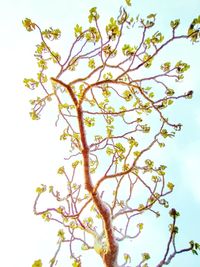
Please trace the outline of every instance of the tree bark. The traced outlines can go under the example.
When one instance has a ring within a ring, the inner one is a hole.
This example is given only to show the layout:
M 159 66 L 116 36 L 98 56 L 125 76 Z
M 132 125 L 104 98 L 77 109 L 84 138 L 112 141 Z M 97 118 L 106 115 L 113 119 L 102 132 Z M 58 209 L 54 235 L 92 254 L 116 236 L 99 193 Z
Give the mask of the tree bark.
M 77 106 L 77 111 L 79 126 L 82 149 L 83 163 L 84 171 L 85 187 L 88 192 L 89 192 L 98 211 L 102 217 L 104 228 L 103 230 L 105 235 L 107 246 L 107 250 L 106 248 L 105 255 L 103 252 L 102 257 L 103 261 L 106 267 L 117 267 L 118 244 L 116 241 L 112 224 L 111 214 L 110 211 L 106 205 L 102 200 L 98 193 L 94 191 L 94 186 L 93 186 L 90 174 L 89 167 L 89 148 L 87 142 L 85 131 L 84 121 L 83 114 L 81 106 Z

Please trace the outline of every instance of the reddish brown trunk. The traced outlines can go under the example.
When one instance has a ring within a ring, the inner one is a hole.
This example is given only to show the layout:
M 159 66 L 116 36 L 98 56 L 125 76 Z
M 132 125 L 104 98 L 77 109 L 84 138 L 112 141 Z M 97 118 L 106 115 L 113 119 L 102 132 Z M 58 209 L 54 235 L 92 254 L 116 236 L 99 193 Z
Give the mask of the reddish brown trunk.
M 117 261 L 118 249 L 117 247 L 117 249 L 114 253 L 114 251 L 108 253 L 103 256 L 103 260 L 105 267 L 118 267 Z
M 91 180 L 89 169 L 89 150 L 85 133 L 85 130 L 82 110 L 81 106 L 78 106 L 77 109 L 78 120 L 81 140 L 82 148 L 82 152 L 84 165 L 84 169 L 85 187 L 91 195 L 94 202 L 98 210 L 102 217 L 104 225 L 104 230 L 107 242 L 107 246 L 108 252 L 102 257 L 105 265 L 107 267 L 117 267 L 117 266 L 118 245 L 115 239 L 114 233 L 112 225 L 111 215 L 109 210 L 105 204 L 102 200 L 97 192 L 94 193 L 94 187 Z

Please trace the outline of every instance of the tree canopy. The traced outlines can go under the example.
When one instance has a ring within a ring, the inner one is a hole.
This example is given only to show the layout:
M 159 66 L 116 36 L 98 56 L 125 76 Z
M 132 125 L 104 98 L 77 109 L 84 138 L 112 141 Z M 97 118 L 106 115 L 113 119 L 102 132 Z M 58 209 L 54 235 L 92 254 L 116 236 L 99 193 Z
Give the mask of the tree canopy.
M 169 115 L 169 111 L 176 101 L 192 98 L 193 93 L 192 89 L 181 94 L 176 90 L 176 84 L 184 80 L 184 74 L 191 67 L 181 60 L 175 62 L 169 61 L 159 62 L 159 56 L 170 44 L 180 40 L 190 41 L 196 44 L 200 38 L 200 16 L 192 20 L 187 32 L 180 34 L 177 31 L 180 23 L 179 19 L 171 20 L 169 27 L 169 37 L 165 37 L 156 27 L 156 14 L 150 14 L 144 18 L 139 15 L 129 14 L 128 8 L 131 4 L 131 0 L 126 0 L 116 17 L 111 17 L 108 22 L 104 22 L 96 7 L 90 8 L 88 16 L 88 25 L 75 24 L 74 29 L 74 40 L 68 52 L 61 53 L 56 51 L 56 41 L 61 39 L 61 30 L 53 27 L 43 29 L 35 22 L 28 18 L 23 20 L 23 25 L 28 32 L 38 31 L 41 41 L 37 46 L 34 54 L 38 67 L 36 78 L 25 78 L 24 83 L 27 88 L 35 91 L 36 97 L 30 100 L 31 108 L 30 115 L 33 121 L 41 119 L 43 111 L 52 103 L 56 106 L 57 118 L 55 124 L 60 132 L 60 140 L 67 149 L 66 157 L 63 164 L 58 167 L 57 174 L 65 179 L 65 185 L 62 192 L 58 191 L 55 185 L 48 185 L 43 184 L 35 189 L 37 194 L 34 206 L 34 213 L 48 222 L 57 222 L 61 227 L 57 234 L 58 238 L 57 248 L 54 255 L 50 259 L 50 266 L 56 266 L 62 246 L 67 245 L 73 267 L 81 267 L 81 259 L 88 250 L 95 251 L 100 257 L 104 265 L 108 267 L 127 266 L 148 266 L 148 261 L 151 256 L 146 250 L 142 253 L 140 262 L 132 262 L 131 247 L 122 255 L 119 253 L 121 244 L 126 240 L 133 240 L 140 237 L 144 226 L 141 216 L 152 213 L 156 217 L 160 217 L 160 207 L 166 208 L 171 219 L 168 243 L 161 246 L 167 247 L 156 266 L 160 267 L 169 264 L 177 254 L 190 251 L 197 255 L 200 245 L 195 241 L 191 241 L 183 248 L 178 248 L 176 244 L 176 237 L 178 233 L 177 219 L 180 215 L 176 208 L 168 203 L 167 197 L 174 189 L 173 181 L 169 180 L 167 176 L 167 166 L 156 162 L 151 154 L 153 147 L 164 148 L 169 138 L 175 137 L 177 131 L 182 130 L 182 124 L 175 122 Z M 52 205 L 42 209 L 39 204 L 42 197 L 46 194 L 50 195 L 54 201 Z M 42 259 L 33 262 L 33 267 L 42 267 Z

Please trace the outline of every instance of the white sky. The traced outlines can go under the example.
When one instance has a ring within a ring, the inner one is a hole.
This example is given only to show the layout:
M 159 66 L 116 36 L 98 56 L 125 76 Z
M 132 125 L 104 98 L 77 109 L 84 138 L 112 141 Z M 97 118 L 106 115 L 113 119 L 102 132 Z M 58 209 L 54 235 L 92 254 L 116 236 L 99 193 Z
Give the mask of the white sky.
M 35 74 L 33 52 L 38 41 L 36 33 L 27 33 L 23 28 L 21 22 L 25 17 L 29 17 L 43 27 L 53 26 L 61 28 L 67 34 L 64 38 L 65 42 L 72 38 L 74 25 L 81 22 L 88 14 L 88 8 L 98 5 L 100 13 L 105 12 L 107 16 L 115 15 L 122 1 L 116 0 L 105 1 L 101 0 L 75 0 L 71 1 L 65 0 L 17 0 L 10 0 L 4 1 L 0 0 L 1 6 L 0 12 L 1 34 L 0 50 L 1 54 L 1 96 L 0 100 L 1 118 L 1 136 L 0 140 L 1 154 L 1 192 L 0 196 L 1 210 L 1 225 L 0 229 L 1 243 L 1 266 L 24 267 L 31 266 L 33 261 L 38 258 L 50 259 L 54 252 L 56 240 L 56 233 L 52 225 L 43 223 L 42 219 L 36 217 L 31 213 L 35 195 L 34 190 L 41 183 L 56 183 L 55 177 L 58 166 L 63 165 L 64 149 L 58 140 L 58 134 L 53 123 L 54 119 L 46 121 L 44 120 L 36 122 L 31 121 L 28 113 L 30 109 L 28 100 L 32 98 L 31 93 L 25 89 L 22 82 L 24 77 L 28 77 Z M 200 78 L 199 73 L 200 45 L 185 44 L 181 46 L 173 47 L 173 51 L 167 50 L 166 57 L 175 58 L 185 61 L 192 66 L 182 86 L 186 91 L 194 90 L 194 100 L 182 102 L 174 116 L 184 124 L 183 131 L 171 142 L 163 155 L 163 162 L 167 162 L 169 175 L 176 178 L 176 190 L 170 198 L 174 205 L 181 213 L 180 224 L 181 232 L 178 237 L 182 246 L 192 239 L 200 242 L 200 179 L 199 174 L 200 152 L 200 95 L 199 90 Z M 159 1 L 135 0 L 132 12 L 144 16 L 150 13 L 157 13 L 161 30 L 165 31 L 171 19 L 181 18 L 181 28 L 186 29 L 192 18 L 200 14 L 200 5 L 199 0 L 177 0 Z M 177 256 L 177 258 L 170 266 L 193 267 L 200 265 L 200 258 L 188 254 Z M 156 236 L 153 244 L 148 243 L 157 249 L 159 248 L 155 242 L 162 233 L 164 224 L 158 225 L 156 230 L 161 234 Z M 167 222 L 165 230 L 167 233 Z

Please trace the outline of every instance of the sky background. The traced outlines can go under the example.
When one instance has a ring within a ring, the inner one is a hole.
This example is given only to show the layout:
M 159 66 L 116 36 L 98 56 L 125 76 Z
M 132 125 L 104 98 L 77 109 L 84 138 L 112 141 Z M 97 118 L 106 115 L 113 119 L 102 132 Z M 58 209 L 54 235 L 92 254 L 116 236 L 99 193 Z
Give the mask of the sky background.
M 40 258 L 44 259 L 44 266 L 48 266 L 48 261 L 55 251 L 56 235 L 55 227 L 51 224 L 46 224 L 41 219 L 33 215 L 32 208 L 35 196 L 35 187 L 42 183 L 56 183 L 55 177 L 58 166 L 62 165 L 65 151 L 58 139 L 59 134 L 54 126 L 55 118 L 50 116 L 45 120 L 34 122 L 29 117 L 30 106 L 28 102 L 32 97 L 31 92 L 23 87 L 23 78 L 33 76 L 37 72 L 33 55 L 35 50 L 35 45 L 39 42 L 38 33 L 27 33 L 22 26 L 21 22 L 25 17 L 29 17 L 43 28 L 51 26 L 60 28 L 63 32 L 63 44 L 69 45 L 73 39 L 73 28 L 76 23 L 83 24 L 88 15 L 88 9 L 94 6 L 98 6 L 99 12 L 104 19 L 116 15 L 123 1 L 115 0 L 75 0 L 71 1 L 65 0 L 10 0 L 4 1 L 0 0 L 1 5 L 0 14 L 0 21 L 1 25 L 0 32 L 1 40 L 0 44 L 1 58 L 0 72 L 1 82 L 1 95 L 0 99 L 1 123 L 0 153 L 1 157 L 1 192 L 0 196 L 1 218 L 0 234 L 1 238 L 1 266 L 25 267 L 31 266 L 34 260 Z M 173 116 L 184 125 L 183 131 L 178 134 L 176 138 L 169 142 L 162 155 L 164 161 L 168 167 L 168 174 L 175 178 L 175 190 L 169 201 L 180 211 L 181 215 L 179 220 L 180 232 L 178 239 L 182 246 L 192 239 L 200 243 L 200 179 L 199 175 L 200 153 L 200 77 L 199 72 L 200 44 L 193 45 L 186 41 L 182 46 L 180 42 L 166 51 L 166 58 L 178 58 L 192 65 L 182 85 L 184 91 L 194 90 L 194 98 L 189 101 L 182 101 L 175 111 Z M 180 18 L 182 23 L 180 29 L 185 31 L 193 18 L 200 14 L 200 5 L 199 0 L 170 0 L 166 1 L 148 0 L 135 0 L 130 11 L 134 16 L 139 13 L 143 17 L 150 13 L 157 13 L 157 22 L 161 31 L 166 34 L 170 20 Z M 146 228 L 147 251 L 149 245 L 159 252 L 163 231 L 167 231 L 168 222 L 162 220 L 156 224 L 157 235 L 152 238 L 148 233 L 155 222 L 151 222 Z M 170 266 L 175 267 L 193 267 L 200 266 L 200 257 L 192 256 L 192 254 L 183 254 L 178 256 Z

